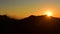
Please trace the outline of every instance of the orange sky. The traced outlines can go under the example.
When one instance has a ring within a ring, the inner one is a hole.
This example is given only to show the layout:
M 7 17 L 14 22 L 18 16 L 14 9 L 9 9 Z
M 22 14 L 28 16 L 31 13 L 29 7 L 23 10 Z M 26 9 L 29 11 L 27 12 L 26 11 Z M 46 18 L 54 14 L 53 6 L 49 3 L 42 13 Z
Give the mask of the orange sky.
M 2 0 L 4 1 L 0 0 L 0 13 L 1 15 L 5 14 L 14 18 L 23 18 L 27 17 L 31 15 L 42 15 L 48 10 L 49 10 L 53 13 L 53 17 L 57 17 L 60 18 L 60 0 Z

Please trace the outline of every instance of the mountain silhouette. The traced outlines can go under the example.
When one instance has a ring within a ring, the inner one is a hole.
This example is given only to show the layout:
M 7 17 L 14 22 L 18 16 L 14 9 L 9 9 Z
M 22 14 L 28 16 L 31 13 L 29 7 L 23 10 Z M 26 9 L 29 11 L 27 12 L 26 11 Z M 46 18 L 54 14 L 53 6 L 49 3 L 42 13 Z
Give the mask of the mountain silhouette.
M 14 32 L 15 33 L 26 34 L 24 33 L 29 34 L 56 34 L 60 33 L 60 18 L 53 17 L 51 16 L 49 17 L 45 15 L 37 16 L 32 15 L 26 18 L 19 20 L 18 20 L 11 18 L 7 17 L 9 16 L 3 15 L 4 16 L 0 15 L 0 23 L 1 27 L 0 25 L 0 31 L 5 32 Z

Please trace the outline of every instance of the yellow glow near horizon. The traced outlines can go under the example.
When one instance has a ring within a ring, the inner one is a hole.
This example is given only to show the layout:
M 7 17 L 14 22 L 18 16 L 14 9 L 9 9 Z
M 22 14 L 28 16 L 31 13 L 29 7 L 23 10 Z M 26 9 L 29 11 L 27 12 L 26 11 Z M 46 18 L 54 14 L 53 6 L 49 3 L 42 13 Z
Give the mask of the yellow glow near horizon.
M 46 10 L 45 15 L 50 16 L 52 16 L 52 12 L 51 11 L 47 11 Z

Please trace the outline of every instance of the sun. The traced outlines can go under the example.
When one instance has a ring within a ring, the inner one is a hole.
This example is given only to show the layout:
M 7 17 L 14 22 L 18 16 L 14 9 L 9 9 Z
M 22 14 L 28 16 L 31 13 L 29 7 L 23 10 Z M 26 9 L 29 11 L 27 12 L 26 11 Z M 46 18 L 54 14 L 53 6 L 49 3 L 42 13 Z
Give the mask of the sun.
M 45 15 L 50 16 L 52 16 L 52 12 L 51 11 L 47 11 L 46 10 Z
M 52 16 L 52 13 L 51 12 L 47 12 L 46 15 L 48 16 Z

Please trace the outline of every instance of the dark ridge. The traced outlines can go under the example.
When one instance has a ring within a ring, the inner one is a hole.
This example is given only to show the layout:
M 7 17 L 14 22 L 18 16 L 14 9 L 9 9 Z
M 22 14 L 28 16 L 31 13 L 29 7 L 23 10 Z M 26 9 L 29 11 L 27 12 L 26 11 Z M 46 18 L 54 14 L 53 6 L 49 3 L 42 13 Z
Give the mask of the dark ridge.
M 16 20 L 12 18 L 7 17 L 9 16 L 3 15 L 4 16 L 0 15 L 0 31 L 3 32 L 9 32 L 7 33 L 12 32 L 15 34 L 19 34 L 17 33 L 22 34 L 58 34 L 59 33 L 60 34 L 60 18 L 56 18 L 51 16 L 50 18 L 46 18 L 48 17 L 46 15 L 36 16 L 32 15 L 26 18 L 20 20 Z

